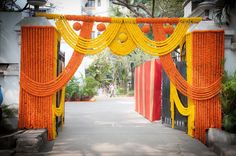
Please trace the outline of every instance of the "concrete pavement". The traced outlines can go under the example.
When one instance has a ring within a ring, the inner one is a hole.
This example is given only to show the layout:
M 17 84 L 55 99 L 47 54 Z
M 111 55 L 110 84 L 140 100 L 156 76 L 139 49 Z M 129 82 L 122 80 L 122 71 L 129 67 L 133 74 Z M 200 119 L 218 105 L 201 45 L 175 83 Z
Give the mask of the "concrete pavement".
M 208 148 L 197 140 L 190 138 L 188 135 L 181 131 L 172 129 L 164 126 L 159 122 L 152 123 L 145 119 L 140 115 L 134 111 L 134 99 L 130 97 L 114 98 L 102 97 L 104 98 L 97 98 L 96 102 L 67 102 L 66 105 L 65 126 L 55 141 L 52 152 L 42 153 L 40 155 L 74 156 L 155 156 L 214 156 L 214 153 L 210 152 Z

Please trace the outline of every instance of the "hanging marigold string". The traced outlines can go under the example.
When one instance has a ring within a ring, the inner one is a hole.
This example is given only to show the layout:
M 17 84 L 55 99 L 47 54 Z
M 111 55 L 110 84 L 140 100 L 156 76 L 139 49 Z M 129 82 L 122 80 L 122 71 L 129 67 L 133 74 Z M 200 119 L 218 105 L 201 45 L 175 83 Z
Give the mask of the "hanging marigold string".
M 54 27 L 45 27 L 33 26 L 27 27 L 27 26 L 22 28 L 22 44 L 21 55 L 22 53 L 21 64 L 20 87 L 21 87 L 20 98 L 19 124 L 19 128 L 48 128 L 48 139 L 50 140 L 55 138 L 55 115 L 60 115 L 64 112 L 62 109 L 63 105 L 57 109 L 53 103 L 53 95 L 64 86 L 70 79 L 74 74 L 78 67 L 82 61 L 84 55 L 80 53 L 74 51 L 74 52 L 67 66 L 57 78 L 55 78 L 54 70 L 55 68 L 55 52 L 57 45 L 57 34 Z M 80 35 L 85 38 L 89 38 L 90 36 L 93 24 L 92 22 L 84 22 L 81 29 Z M 41 90 L 38 88 L 44 88 Z
M 157 42 L 152 40 L 145 36 L 138 26 L 135 18 L 112 18 L 107 30 L 101 35 L 95 39 L 84 39 L 80 37 L 74 32 L 64 16 L 59 17 L 61 18 L 56 19 L 56 24 L 57 28 L 62 36 L 65 40 L 71 47 L 77 51 L 79 51 L 84 54 L 96 54 L 100 52 L 106 48 L 106 47 L 110 47 L 112 52 L 116 54 L 123 55 L 127 55 L 133 51 L 134 47 L 138 47 L 144 51 L 144 52 L 152 55 L 159 56 L 167 54 L 173 51 L 180 43 L 184 37 L 186 32 L 188 29 L 190 24 L 197 19 L 191 19 L 180 18 L 178 23 L 172 35 L 166 40 Z M 125 42 L 120 42 L 119 35 L 124 32 L 130 39 Z M 117 47 L 115 52 L 113 47 Z
M 195 86 L 203 87 L 208 86 L 214 82 L 218 79 L 223 75 L 223 69 L 222 62 L 224 58 L 224 30 L 210 30 L 206 31 L 196 31 L 192 32 L 192 73 L 193 78 L 191 83 Z M 210 128 L 221 128 L 222 119 L 221 108 L 221 104 L 219 94 L 207 100 L 201 101 L 197 99 L 193 100 L 196 109 L 195 118 L 195 137 L 205 143 L 206 141 L 206 130 Z M 219 86 L 220 88 L 220 83 Z
M 189 117 L 188 118 L 188 134 L 193 137 L 194 135 L 193 136 L 194 122 L 194 113 L 195 115 L 194 110 L 195 112 L 194 106 L 188 103 L 188 107 L 184 107 L 179 97 L 177 90 L 171 82 L 170 83 L 170 96 L 171 112 L 172 128 L 174 128 L 174 116 L 175 112 L 174 110 L 175 106 L 174 108 L 175 105 L 177 109 L 181 115 Z
M 172 123 L 171 121 L 172 127 L 173 129 L 174 127 L 174 103 L 176 103 L 176 106 L 179 111 L 181 111 L 182 115 L 188 116 L 188 135 L 192 136 L 193 138 L 194 118 L 194 109 L 193 105 L 189 104 L 191 105 L 188 104 L 188 108 L 183 107 L 183 106 L 180 101 L 178 96 L 176 88 L 170 80 L 170 105 L 171 115 Z M 153 29 L 154 39 L 158 41 L 160 41 L 165 40 L 166 36 L 164 30 L 163 25 L 158 23 L 154 23 L 156 24 L 153 24 Z M 180 74 L 176 68 L 171 57 L 172 64 L 173 64 L 176 71 L 177 72 Z M 165 64 L 164 70 L 166 70 L 167 64 Z M 169 75 L 171 73 L 167 73 L 168 77 Z M 161 56 L 160 58 L 164 57 L 165 56 Z M 163 67 L 163 64 L 162 65 Z
M 171 81 L 171 92 L 172 96 L 170 100 L 172 104 L 171 107 L 172 114 L 171 112 L 172 123 L 174 119 L 174 101 L 177 107 L 183 115 L 188 115 L 188 133 L 190 136 L 194 136 L 200 140 L 205 143 L 205 133 L 208 128 L 212 127 L 221 128 L 221 112 L 219 96 L 218 95 L 220 87 L 220 81 L 222 74 L 222 69 L 221 64 L 223 57 L 224 50 L 223 46 L 224 40 L 223 42 L 224 32 L 222 31 L 194 31 L 196 32 L 187 35 L 187 44 L 186 42 L 187 50 L 187 76 L 189 84 L 184 80 L 176 68 L 170 55 L 170 54 L 165 55 L 160 57 L 161 62 L 163 67 Z M 174 85 L 179 90 L 186 93 L 188 96 L 188 108 L 181 107 L 181 105 L 176 93 L 177 89 L 174 89 Z M 157 25 L 153 25 L 154 38 L 157 39 L 159 34 L 154 33 L 157 29 Z M 202 62 L 202 58 L 203 54 L 207 62 Z M 210 96 L 208 97 L 204 97 L 204 92 Z M 166 36 L 159 37 L 158 40 L 162 39 Z M 203 88 L 203 90 L 196 90 L 196 88 Z M 193 91 L 200 93 L 198 94 L 193 94 Z M 204 98 L 196 97 L 196 95 L 202 96 Z M 215 92 L 211 96 L 209 92 Z M 212 89 L 209 89 L 209 86 L 212 86 Z M 187 87 L 187 90 L 183 89 Z M 210 44 L 203 44 L 208 43 Z
M 96 38 L 94 39 L 85 39 L 76 34 L 71 27 L 66 19 L 63 16 L 56 20 L 56 25 L 58 30 L 63 37 L 66 42 L 75 50 L 81 52 L 79 53 L 88 54 L 95 54 L 102 51 L 103 50 L 113 41 L 120 28 L 121 24 L 121 22 L 116 21 L 118 20 L 113 20 L 114 23 L 109 24 L 107 30 Z
M 192 58 L 193 60 L 192 55 L 192 43 L 193 45 L 191 38 L 192 40 L 192 33 L 188 33 L 185 38 L 186 40 L 186 69 L 187 73 L 186 74 L 187 78 L 187 82 L 191 85 L 192 85 L 192 78 L 193 80 L 192 71 L 192 65 L 193 67 Z M 189 108 L 193 108 L 195 110 L 190 113 L 193 113 L 189 116 L 188 117 L 188 135 L 192 136 L 193 137 L 194 137 L 195 125 L 195 113 L 196 111 L 195 106 L 192 99 L 189 97 L 187 98 L 188 102 L 187 100 L 188 106 Z M 181 46 L 180 44 L 180 50 L 182 50 L 181 48 L 183 44 L 183 42 Z
M 125 18 L 110 18 L 79 16 L 59 16 L 54 14 L 46 16 L 56 20 L 56 25 L 58 30 L 66 42 L 74 49 L 74 53 L 66 67 L 58 77 L 53 74 L 55 62 L 50 58 L 55 58 L 55 41 L 58 35 L 53 27 L 22 27 L 22 48 L 21 71 L 20 82 L 21 88 L 20 97 L 19 128 L 47 128 L 49 132 L 49 140 L 54 137 L 53 131 L 55 127 L 54 119 L 54 113 L 58 116 L 63 115 L 63 104 L 58 108 L 52 107 L 53 97 L 54 93 L 62 88 L 71 78 L 83 59 L 84 54 L 96 54 L 108 46 L 114 54 L 121 55 L 127 55 L 137 47 L 149 54 L 159 56 L 162 66 L 170 79 L 172 84 L 183 94 L 191 98 L 196 106 L 195 136 L 204 142 L 205 140 L 205 129 L 211 127 L 220 127 L 221 121 L 220 107 L 218 94 L 220 90 L 221 76 L 222 73 L 220 65 L 223 54 L 223 44 L 222 32 L 204 32 L 205 34 L 200 33 L 187 39 L 187 43 L 192 38 L 193 45 L 192 50 L 192 73 L 193 81 L 188 83 L 177 70 L 170 54 L 174 50 L 184 41 L 187 30 L 192 22 L 200 22 L 200 18 L 185 19 L 187 18 L 161 19 Z M 94 39 L 89 39 L 94 21 L 105 22 L 110 23 L 104 33 Z M 156 41 L 151 40 L 145 36 L 138 26 L 139 22 L 151 23 Z M 177 24 L 175 29 L 171 36 L 166 39 L 164 34 L 158 30 L 163 29 L 163 22 L 173 24 Z M 84 21 L 81 29 L 80 36 L 75 33 L 67 21 L 67 19 L 78 20 Z M 190 113 L 183 108 L 182 114 L 186 114 Z M 203 55 L 206 62 L 202 63 Z M 203 44 L 208 41 L 211 44 Z M 191 124 L 195 121 L 191 119 Z
M 35 81 L 28 76 L 23 72 L 21 72 L 21 79 L 20 83 L 22 88 L 31 94 L 37 96 L 46 96 L 51 95 L 57 91 L 58 91 L 69 81 L 76 71 L 81 63 L 84 55 L 75 51 L 74 51 L 73 55 L 72 55 L 70 60 L 65 68 L 56 79 L 42 83 Z M 85 22 L 83 25 L 83 32 L 81 29 L 80 35 L 84 37 L 84 38 L 88 38 L 87 35 L 91 30 L 92 24 L 90 23 Z
M 177 90 L 171 82 L 170 84 L 170 89 L 171 95 L 170 93 L 170 98 L 173 99 L 173 103 L 174 102 L 176 107 L 180 113 L 181 114 L 184 116 L 188 116 L 192 113 L 190 112 L 194 110 L 188 107 L 187 108 L 183 106 L 182 102 L 180 100 L 178 95 Z
M 52 129 L 53 137 L 54 138 L 56 138 L 57 134 L 56 129 L 56 117 L 60 117 L 61 119 L 61 127 L 65 126 L 64 125 L 64 121 L 65 105 L 65 87 L 63 87 L 61 91 L 61 96 L 60 100 L 59 107 L 56 106 L 56 93 L 54 96 L 52 108 L 52 112 L 53 116 L 52 121 L 53 119 L 53 126 L 52 124 L 53 130 Z
M 185 80 L 176 68 L 173 62 L 172 58 L 170 54 L 166 54 L 168 55 L 162 56 L 161 55 L 160 60 L 164 69 L 168 76 L 171 81 L 174 85 L 180 92 L 186 96 L 190 97 L 192 99 L 200 100 L 204 100 L 209 99 L 215 96 L 220 92 L 221 88 L 220 86 L 221 82 L 221 77 L 220 77 L 210 84 L 208 86 L 204 87 L 199 87 L 191 85 Z
M 155 55 L 161 55 L 160 59 L 166 72 L 170 78 L 172 82 L 181 93 L 194 99 L 203 100 L 211 98 L 218 94 L 220 90 L 219 83 L 220 85 L 221 80 L 220 78 L 208 86 L 206 87 L 196 87 L 189 85 L 185 79 L 181 75 L 176 68 L 173 62 L 171 57 L 170 52 L 177 48 L 182 41 L 185 36 L 187 29 L 192 21 L 188 19 L 180 19 L 174 32 L 170 37 L 163 41 L 158 41 L 158 42 L 151 40 L 144 36 L 142 32 L 136 23 L 136 19 L 114 18 L 111 22 L 106 31 L 96 39 L 84 39 L 83 37 L 79 37 L 72 29 L 69 25 L 65 18 L 66 17 L 61 16 L 57 21 L 58 29 L 63 28 L 67 32 L 74 35 L 65 35 L 68 36 L 74 36 L 73 38 L 78 39 L 78 43 L 73 43 L 75 50 L 81 50 L 82 53 L 91 54 L 101 50 L 110 44 L 110 48 L 114 51 L 115 54 L 122 55 L 126 55 L 130 53 L 137 45 L 142 49 L 150 54 Z M 67 74 L 67 69 L 70 70 L 75 71 L 78 66 L 69 64 L 72 65 L 69 69 L 68 66 L 65 71 L 57 79 L 50 82 L 44 83 L 39 83 L 28 78 L 26 75 L 22 74 L 22 78 L 26 80 L 22 82 L 22 87 L 28 90 L 31 94 L 41 96 L 47 96 L 60 89 L 63 85 L 58 83 L 58 81 L 68 81 L 70 77 Z M 113 35 L 117 33 L 117 32 L 124 33 L 128 36 L 127 44 L 116 41 L 119 36 Z M 158 30 L 159 24 L 153 24 L 153 29 Z M 95 49 L 97 45 L 102 45 L 102 47 Z M 113 36 L 108 37 L 107 33 Z M 75 60 L 73 55 L 72 60 L 75 61 Z M 112 31 L 113 28 L 116 31 Z M 107 39 L 110 42 L 106 42 Z M 59 26 L 62 24 L 64 26 Z M 63 30 L 62 35 L 63 36 Z
M 54 79 L 54 75 L 55 61 L 54 59 L 55 55 L 55 51 L 57 50 L 56 45 L 58 41 L 58 35 L 54 27 L 46 26 L 26 26 L 21 28 L 22 37 L 21 42 L 22 40 L 21 49 L 21 70 L 20 75 L 24 74 L 28 76 L 31 80 L 36 81 L 41 83 L 45 83 Z M 19 122 L 19 128 L 27 128 L 31 129 L 38 128 L 47 128 L 49 131 L 48 135 L 48 139 L 50 140 L 54 137 L 50 132 L 53 128 L 52 118 L 53 116 L 52 112 L 53 94 L 45 97 L 40 97 L 32 95 L 27 89 L 25 90 L 20 84 Z M 25 79 L 20 79 L 21 83 Z

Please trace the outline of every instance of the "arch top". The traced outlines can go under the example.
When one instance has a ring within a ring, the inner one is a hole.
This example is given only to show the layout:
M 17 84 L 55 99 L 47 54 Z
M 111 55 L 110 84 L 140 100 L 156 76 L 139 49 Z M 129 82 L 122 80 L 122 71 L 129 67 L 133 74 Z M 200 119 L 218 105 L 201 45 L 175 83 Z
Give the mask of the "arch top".
M 36 13 L 36 16 L 39 17 L 45 17 L 48 19 L 56 19 L 62 17 L 60 16 L 64 16 L 67 20 L 78 21 L 83 21 L 90 22 L 88 21 L 95 22 L 105 22 L 109 23 L 113 22 L 124 23 L 129 23 L 135 20 L 137 24 L 138 23 L 167 23 L 174 24 L 179 22 L 183 22 L 196 23 L 200 22 L 202 19 L 201 17 L 183 18 L 144 18 L 139 17 L 135 18 L 116 17 L 109 17 L 93 16 L 75 15 L 70 15 L 54 14 L 40 13 Z

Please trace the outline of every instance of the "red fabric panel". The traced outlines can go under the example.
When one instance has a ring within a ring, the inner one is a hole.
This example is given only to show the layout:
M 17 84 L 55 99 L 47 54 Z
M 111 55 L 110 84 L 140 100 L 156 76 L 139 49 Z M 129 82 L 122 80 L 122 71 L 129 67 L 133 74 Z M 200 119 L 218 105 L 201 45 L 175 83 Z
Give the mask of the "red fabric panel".
M 150 72 L 151 62 L 149 61 L 150 62 L 145 62 L 144 65 L 145 74 L 144 76 L 145 80 L 144 78 L 145 88 L 145 96 L 144 94 L 145 98 L 145 114 L 144 116 L 148 119 L 150 120 Z
M 161 65 L 159 60 L 155 60 L 154 62 L 152 61 L 146 62 L 135 69 L 135 99 L 136 103 L 135 106 L 135 110 L 146 118 L 151 121 L 159 120 L 160 119 L 161 105 Z
M 138 98 L 139 90 L 138 86 L 139 80 L 138 75 L 139 77 L 138 73 L 138 69 L 140 67 L 138 67 L 136 68 L 135 69 L 135 75 L 134 79 L 136 80 L 134 80 L 135 84 L 135 90 L 134 88 L 135 92 L 135 111 L 138 112 L 139 111 L 138 108 L 138 102 L 139 104 Z
M 140 65 L 139 69 L 140 67 L 139 80 L 140 78 L 139 85 L 140 90 L 139 99 L 140 99 L 139 104 L 140 108 L 139 112 L 142 116 L 143 114 L 143 88 L 144 90 L 143 85 L 143 65 L 144 64 Z
M 153 109 L 153 113 L 151 121 L 160 120 L 161 112 L 161 77 L 162 79 L 161 71 L 162 67 L 161 69 L 161 64 L 159 60 L 155 60 L 155 66 L 154 83 L 154 98 L 153 102 L 154 100 Z

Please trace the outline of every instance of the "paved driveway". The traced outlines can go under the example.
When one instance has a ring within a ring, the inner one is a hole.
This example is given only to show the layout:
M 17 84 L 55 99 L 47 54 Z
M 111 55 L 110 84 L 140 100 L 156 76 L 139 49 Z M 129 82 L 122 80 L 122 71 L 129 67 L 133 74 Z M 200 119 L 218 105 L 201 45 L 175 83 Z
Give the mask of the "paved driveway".
M 159 122 L 150 123 L 150 122 L 134 111 L 134 99 L 129 97 L 117 98 L 119 97 L 112 98 L 105 97 L 101 98 L 97 98 L 96 102 L 66 102 L 66 115 L 64 128 L 57 138 L 54 145 L 52 152 L 48 153 L 49 155 L 78 156 L 135 156 L 133 155 L 142 156 L 188 156 L 207 155 L 211 156 L 216 155 L 211 152 L 202 144 L 198 141 L 191 138 L 182 131 L 172 129 L 164 126 Z

